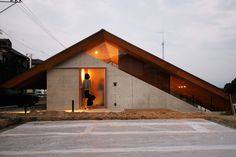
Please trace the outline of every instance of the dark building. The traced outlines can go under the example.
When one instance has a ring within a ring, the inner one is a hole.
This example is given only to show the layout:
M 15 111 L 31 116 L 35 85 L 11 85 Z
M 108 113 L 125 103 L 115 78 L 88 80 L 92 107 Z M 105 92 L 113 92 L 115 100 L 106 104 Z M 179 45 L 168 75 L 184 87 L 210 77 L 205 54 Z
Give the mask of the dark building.
M 17 75 L 22 73 L 29 69 L 29 58 L 22 54 L 12 48 L 12 44 L 10 40 L 8 39 L 0 39 L 0 83 L 2 83 L 16 76 Z
M 34 67 L 42 63 L 43 61 L 44 60 L 36 59 L 32 59 L 32 67 Z

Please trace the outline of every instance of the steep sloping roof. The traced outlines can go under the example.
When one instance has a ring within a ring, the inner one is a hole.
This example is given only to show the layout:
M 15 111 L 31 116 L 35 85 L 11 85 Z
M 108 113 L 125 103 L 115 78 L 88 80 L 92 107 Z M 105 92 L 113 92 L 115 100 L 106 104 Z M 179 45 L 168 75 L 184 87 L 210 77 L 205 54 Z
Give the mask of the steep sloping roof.
M 5 88 L 46 88 L 46 72 L 55 66 L 71 58 L 79 53 L 84 52 L 92 47 L 97 45 L 105 41 L 112 43 L 121 48 L 125 50 L 131 55 L 135 57 L 152 63 L 162 68 L 172 75 L 177 76 L 195 84 L 221 97 L 225 98 L 225 92 L 217 87 L 191 74 L 165 61 L 136 46 L 102 29 L 94 34 L 66 49 L 48 59 L 41 64 L 10 80 L 1 85 L 0 87 Z

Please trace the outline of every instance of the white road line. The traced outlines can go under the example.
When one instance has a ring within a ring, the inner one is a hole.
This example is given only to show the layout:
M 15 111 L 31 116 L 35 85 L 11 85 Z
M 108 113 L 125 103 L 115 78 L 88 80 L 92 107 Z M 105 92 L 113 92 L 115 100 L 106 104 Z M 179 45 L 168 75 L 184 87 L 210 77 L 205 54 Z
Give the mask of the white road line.
M 38 128 L 54 128 L 61 127 L 65 128 L 76 127 L 81 127 L 90 126 L 96 124 L 96 126 L 139 126 L 144 125 L 153 126 L 173 126 L 184 125 L 189 124 L 184 122 L 175 123 L 165 122 L 161 123 L 155 122 L 157 123 L 151 122 L 152 123 L 146 122 L 148 123 L 128 122 L 116 122 L 98 123 L 78 123 L 80 122 L 73 124 L 67 124 L 49 125 L 47 127 L 47 124 L 41 125 L 27 124 L 17 127 L 20 128 L 33 128 L 31 127 Z M 209 123 L 201 122 L 194 122 L 191 124 L 204 125 L 204 124 L 211 125 L 218 125 L 214 123 L 207 124 Z
M 232 150 L 236 150 L 236 145 L 197 145 L 191 146 L 187 145 L 185 146 L 171 146 L 151 147 L 147 147 L 127 148 L 128 147 L 120 148 L 91 148 L 71 149 L 66 149 L 52 150 L 32 151 L 2 151 L 1 150 L 0 155 L 27 155 L 46 154 L 61 154 L 80 153 L 113 153 L 132 152 L 171 152 L 190 151 L 201 151 L 216 150 L 227 151 Z
M 154 127 L 154 125 L 142 125 L 141 127 L 146 129 L 157 130 L 158 128 L 159 127 Z
M 0 137 L 9 137 L 26 136 L 62 136 L 79 136 L 87 134 L 92 135 L 135 135 L 158 134 L 189 134 L 204 133 L 208 133 L 208 132 L 186 131 L 181 131 L 182 130 L 178 131 L 132 131 L 114 132 L 94 132 L 86 131 L 78 133 L 72 133 L 56 132 L 52 132 L 34 133 L 26 133 L 28 134 L 20 133 L 14 133 L 0 134 Z M 209 132 L 209 133 L 231 133 L 236 131 L 223 131 L 219 130 L 221 131 L 213 131 Z
M 85 130 L 83 132 L 79 133 L 79 136 L 88 134 L 92 134 L 91 133 L 95 126 L 87 126 Z
M 198 124 L 190 123 L 188 123 L 188 125 L 198 132 L 208 132 L 210 131 L 206 128 Z
M 116 132 L 93 132 L 89 134 L 94 135 L 130 135 L 145 134 L 143 135 L 150 134 L 194 134 L 197 132 L 195 131 L 183 131 L 179 130 L 181 131 L 132 131 Z

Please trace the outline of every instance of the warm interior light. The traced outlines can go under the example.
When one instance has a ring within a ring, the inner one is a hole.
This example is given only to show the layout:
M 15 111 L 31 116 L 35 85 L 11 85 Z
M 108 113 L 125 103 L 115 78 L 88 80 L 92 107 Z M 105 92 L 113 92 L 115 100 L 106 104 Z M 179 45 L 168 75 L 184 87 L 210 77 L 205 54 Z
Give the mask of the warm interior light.
M 81 78 L 81 83 L 83 83 L 85 74 L 88 73 L 90 75 L 91 85 L 91 92 L 94 96 L 95 94 L 96 99 L 94 101 L 94 106 L 100 106 L 104 105 L 104 94 L 103 92 L 105 91 L 99 90 L 101 88 L 97 88 L 102 85 L 103 85 L 103 90 L 104 88 L 105 73 L 105 69 L 89 68 L 83 68 L 80 70 Z M 82 84 L 81 85 L 82 87 Z
M 181 89 L 186 88 L 186 85 L 181 85 L 177 87 Z
M 83 82 L 84 81 L 85 69 L 81 69 L 81 81 Z
M 85 112 L 91 112 L 89 110 L 77 109 L 78 110 L 74 110 L 74 112 L 80 112 L 78 113 Z M 63 110 L 66 112 L 72 112 L 72 110 Z
M 104 42 L 102 43 L 94 48 L 93 48 L 87 52 L 90 55 L 95 58 L 105 62 L 108 63 L 113 63 L 117 65 L 118 63 L 119 53 L 120 53 L 118 48 L 113 45 L 112 45 L 107 42 Z

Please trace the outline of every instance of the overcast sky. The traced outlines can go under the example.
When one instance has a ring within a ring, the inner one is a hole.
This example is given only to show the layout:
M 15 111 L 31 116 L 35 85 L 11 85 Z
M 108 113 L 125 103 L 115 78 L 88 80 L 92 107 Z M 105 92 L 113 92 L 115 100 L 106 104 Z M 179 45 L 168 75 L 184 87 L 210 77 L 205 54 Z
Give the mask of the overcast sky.
M 161 58 L 161 34 L 157 32 L 165 31 L 165 60 L 219 87 L 223 87 L 225 83 L 229 82 L 236 77 L 236 0 L 23 0 L 25 6 L 29 8 L 40 20 L 51 33 L 67 48 L 103 28 L 110 32 L 155 55 Z M 21 53 L 32 53 L 34 58 L 46 59 L 64 49 L 59 43 L 54 40 L 47 34 L 26 15 L 21 4 L 17 4 L 0 15 L 0 28 L 11 36 L 13 47 Z M 1 11 L 10 4 L 0 3 Z M 0 37 L 3 38 L 8 38 L 4 32 Z

